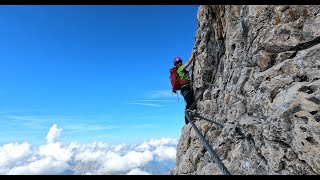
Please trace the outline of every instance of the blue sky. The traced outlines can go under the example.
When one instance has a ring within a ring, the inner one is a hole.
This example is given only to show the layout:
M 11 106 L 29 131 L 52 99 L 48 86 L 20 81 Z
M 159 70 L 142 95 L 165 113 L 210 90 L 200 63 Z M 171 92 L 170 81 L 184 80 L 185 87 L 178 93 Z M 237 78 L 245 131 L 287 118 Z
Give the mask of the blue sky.
M 0 130 L 0 145 L 15 142 L 22 143 L 26 141 L 37 146 L 46 142 L 45 136 L 54 123 L 61 129 L 61 142 L 66 143 L 77 141 L 81 143 L 102 142 L 114 144 L 123 143 L 138 143 L 154 138 L 179 138 L 184 124 L 183 112 L 185 106 L 183 97 L 171 94 L 171 87 L 169 79 L 169 68 L 173 66 L 172 61 L 174 57 L 179 56 L 186 62 L 191 54 L 194 43 L 197 23 L 197 14 L 198 6 L 188 5 L 132 5 L 128 6 L 120 5 L 115 6 L 111 5 L 72 5 L 64 6 L 60 5 L 12 6 L 0 6 L 0 117 L 1 121 Z

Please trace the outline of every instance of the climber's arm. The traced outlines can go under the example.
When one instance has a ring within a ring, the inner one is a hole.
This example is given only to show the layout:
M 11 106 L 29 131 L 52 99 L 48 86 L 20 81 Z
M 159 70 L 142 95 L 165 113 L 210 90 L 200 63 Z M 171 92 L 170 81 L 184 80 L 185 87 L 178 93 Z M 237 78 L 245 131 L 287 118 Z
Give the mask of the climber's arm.
M 193 52 L 186 64 L 183 65 L 183 69 L 185 69 L 190 65 L 194 58 L 194 54 Z M 189 68 L 189 70 L 190 70 L 190 69 Z M 187 69 L 187 71 L 188 71 L 188 70 Z

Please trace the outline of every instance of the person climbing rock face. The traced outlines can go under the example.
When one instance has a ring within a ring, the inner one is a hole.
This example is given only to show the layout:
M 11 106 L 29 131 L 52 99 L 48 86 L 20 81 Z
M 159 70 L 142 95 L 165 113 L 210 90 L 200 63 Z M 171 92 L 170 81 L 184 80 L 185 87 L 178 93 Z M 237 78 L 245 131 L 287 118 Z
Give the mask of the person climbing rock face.
M 192 66 L 188 67 L 192 62 L 194 58 L 194 54 L 193 52 L 186 64 L 183 64 L 183 62 L 181 58 L 179 57 L 174 58 L 174 60 L 173 62 L 177 69 L 178 74 L 181 80 L 187 80 L 187 83 L 183 84 L 181 87 L 181 93 L 185 100 L 186 104 L 186 109 L 190 109 L 188 108 L 193 104 L 195 100 L 194 98 L 194 94 L 191 87 L 190 82 L 190 77 L 189 73 L 192 68 Z M 188 124 L 189 122 L 185 116 L 185 123 Z

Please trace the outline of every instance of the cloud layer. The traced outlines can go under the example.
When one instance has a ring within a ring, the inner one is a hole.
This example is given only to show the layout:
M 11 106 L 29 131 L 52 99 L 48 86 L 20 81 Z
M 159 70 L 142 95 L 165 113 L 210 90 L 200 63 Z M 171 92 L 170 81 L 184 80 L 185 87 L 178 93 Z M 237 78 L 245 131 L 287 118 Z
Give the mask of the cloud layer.
M 46 137 L 47 144 L 42 145 L 35 149 L 27 142 L 21 144 L 17 143 L 6 144 L 0 147 L 0 174 L 4 175 L 17 174 L 55 175 L 62 174 L 89 174 L 99 175 L 120 174 L 133 175 L 164 174 L 168 174 L 175 164 L 176 150 L 177 140 L 170 138 L 155 139 L 135 145 L 122 144 L 112 145 L 100 142 L 96 142 L 89 144 L 82 144 L 74 142 L 64 146 L 59 140 L 62 130 L 58 128 L 55 123 L 50 129 Z M 159 172 L 159 167 L 163 167 L 160 171 Z

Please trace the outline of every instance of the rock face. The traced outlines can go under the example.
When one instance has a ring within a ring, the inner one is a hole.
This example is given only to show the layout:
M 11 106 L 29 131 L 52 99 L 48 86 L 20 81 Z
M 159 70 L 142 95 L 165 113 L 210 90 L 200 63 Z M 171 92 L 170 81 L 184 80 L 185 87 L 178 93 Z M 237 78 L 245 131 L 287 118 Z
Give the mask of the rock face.
M 314 5 L 297 6 L 293 5 L 276 6 L 272 5 L 239 5 L 233 6 L 211 5 L 209 6 L 199 6 L 197 17 L 198 21 L 194 49 L 196 53 L 192 77 L 195 94 L 199 94 L 204 89 L 204 94 L 197 102 L 197 113 L 225 123 L 223 128 L 202 119 L 196 119 L 194 122 L 231 174 L 284 174 L 320 174 L 320 6 Z M 207 175 L 222 174 L 204 147 L 190 124 L 183 127 L 177 148 L 176 168 L 172 169 L 171 174 L 186 174 Z M 204 86 L 209 82 L 210 86 Z

